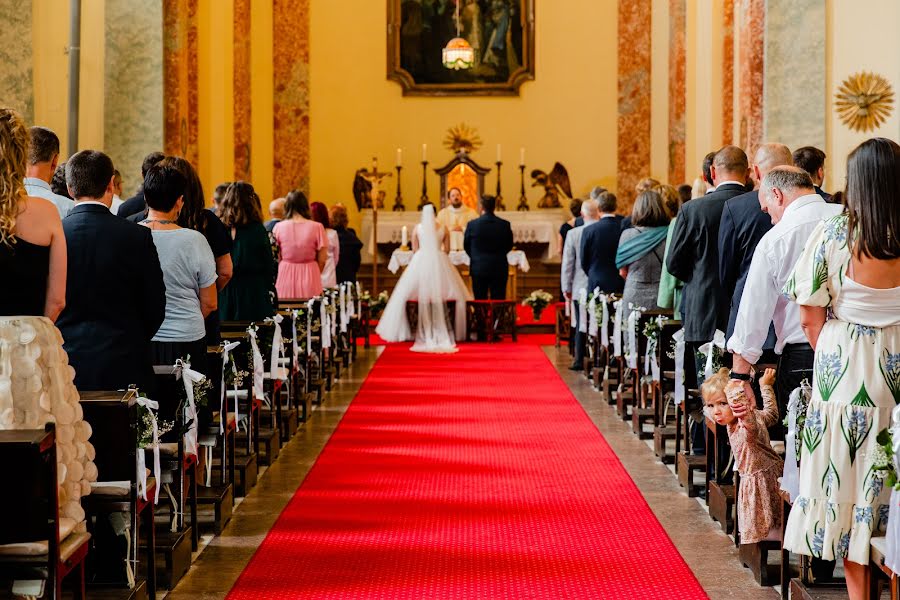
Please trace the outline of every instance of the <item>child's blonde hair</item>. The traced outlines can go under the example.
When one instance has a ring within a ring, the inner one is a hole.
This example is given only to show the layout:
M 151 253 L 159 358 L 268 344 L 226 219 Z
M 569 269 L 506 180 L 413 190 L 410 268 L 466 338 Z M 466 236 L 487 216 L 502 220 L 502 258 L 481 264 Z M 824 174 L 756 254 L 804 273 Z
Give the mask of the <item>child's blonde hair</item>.
M 724 394 L 727 385 L 730 379 L 730 373 L 729 369 L 723 367 L 703 382 L 701 386 L 701 395 L 704 402 L 713 396 L 720 393 Z

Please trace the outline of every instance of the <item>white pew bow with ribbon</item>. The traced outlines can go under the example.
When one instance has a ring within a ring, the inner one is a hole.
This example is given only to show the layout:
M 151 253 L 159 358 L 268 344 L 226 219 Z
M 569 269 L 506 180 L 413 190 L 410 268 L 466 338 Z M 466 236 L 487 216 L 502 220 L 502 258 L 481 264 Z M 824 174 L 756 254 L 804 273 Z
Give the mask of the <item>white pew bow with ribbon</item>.
M 251 326 L 247 329 L 251 342 L 252 389 L 253 394 L 253 398 L 249 398 L 251 403 L 254 398 L 261 400 L 265 400 L 264 375 L 264 362 L 258 344 L 256 327 Z M 236 412 L 235 418 L 237 423 L 240 420 Z
M 582 333 L 587 333 L 588 329 L 587 316 L 587 290 L 581 287 L 578 291 L 578 331 Z
M 638 363 L 637 326 L 642 313 L 639 307 L 629 307 L 630 311 L 627 321 L 628 333 L 628 345 L 627 363 L 630 369 L 637 369 Z
M 607 347 L 609 343 L 609 329 L 608 325 L 609 319 L 609 309 L 608 305 L 609 301 L 609 297 L 605 294 L 599 294 L 599 301 L 602 307 L 602 313 L 599 324 L 601 345 Z
M 190 364 L 178 358 L 174 366 L 174 372 L 176 379 L 182 381 L 185 391 L 187 401 L 184 410 L 185 423 L 192 423 L 184 435 L 185 453 L 190 454 L 197 455 L 198 451 L 198 417 L 195 400 L 194 389 L 194 384 L 202 382 L 206 377 L 202 374 L 190 368 Z
M 800 407 L 804 396 L 808 399 L 811 393 L 808 382 L 804 380 L 800 386 L 791 392 L 787 407 L 788 427 L 785 437 L 785 459 L 780 489 L 788 494 L 792 503 L 799 496 L 799 458 L 797 453 L 798 421 Z
M 158 402 L 152 400 L 146 397 L 138 396 L 135 402 L 146 409 L 150 415 L 150 419 L 152 430 L 152 441 L 150 447 L 153 453 L 153 475 L 156 482 L 155 493 L 153 501 L 155 505 L 158 501 L 161 486 L 160 481 L 160 474 L 161 470 L 158 425 L 156 412 L 159 406 Z M 144 449 L 139 448 L 136 454 L 137 458 L 136 462 L 138 480 L 137 484 L 138 488 L 138 492 L 143 500 L 147 501 L 147 478 Z
M 676 405 L 681 404 L 684 400 L 686 396 L 684 363 L 685 359 L 685 351 L 686 345 L 684 339 L 685 333 L 683 327 L 673 334 L 673 339 L 675 343 L 674 369 L 675 373 L 674 400 Z
M 613 303 L 615 311 L 613 334 L 613 346 L 614 350 L 613 355 L 616 357 L 622 357 L 622 314 L 623 310 L 621 299 Z
M 281 324 L 284 318 L 282 314 L 277 314 L 272 317 L 265 318 L 265 322 L 274 324 L 274 328 L 270 358 L 270 367 L 269 371 L 271 379 L 280 379 L 282 371 L 281 360 L 284 354 L 284 344 Z
M 598 334 L 599 325 L 596 312 L 600 293 L 599 288 L 595 288 L 589 301 L 588 309 L 589 313 L 588 324 L 589 324 L 588 331 L 589 335 L 596 338 Z
M 222 346 L 222 364 L 220 394 L 220 406 L 219 410 L 220 416 L 220 434 L 224 432 L 224 427 L 227 415 L 227 408 L 225 400 L 226 396 L 226 369 L 230 365 L 234 371 L 237 367 L 230 352 L 240 345 L 240 341 L 233 342 L 225 342 Z M 235 396 L 235 413 L 237 419 L 238 398 L 236 382 L 233 381 Z
M 724 352 L 726 342 L 724 332 L 717 329 L 713 340 L 699 347 L 699 351 L 706 354 L 706 362 L 704 370 L 704 375 L 707 379 L 714 374 L 713 368 L 714 352 L 714 348 L 717 347 Z

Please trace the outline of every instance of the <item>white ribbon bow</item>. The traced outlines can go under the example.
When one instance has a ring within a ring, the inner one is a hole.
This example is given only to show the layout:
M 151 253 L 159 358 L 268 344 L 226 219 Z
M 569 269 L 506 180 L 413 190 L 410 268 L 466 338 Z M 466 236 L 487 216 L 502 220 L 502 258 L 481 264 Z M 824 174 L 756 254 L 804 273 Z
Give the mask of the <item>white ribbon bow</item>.
M 578 291 L 578 331 L 582 333 L 586 333 L 588 329 L 587 320 L 587 292 L 585 288 L 580 288 Z
M 357 315 L 362 316 L 362 292 L 361 283 L 357 281 L 356 283 L 357 299 Z
M 161 485 L 159 475 L 161 471 L 160 460 L 159 437 L 156 412 L 159 406 L 158 402 L 149 399 L 149 398 L 138 396 L 136 400 L 137 404 L 146 408 L 149 411 L 152 430 L 152 441 L 151 446 L 153 453 L 153 474 L 157 484 L 155 487 L 154 504 L 158 502 Z M 144 449 L 138 449 L 137 454 L 137 461 L 138 490 L 143 500 L 147 500 L 146 490 L 147 486 L 147 479 Z
M 328 308 L 329 303 L 328 299 L 323 297 L 320 303 L 320 309 L 321 327 L 320 332 L 322 339 L 322 349 L 331 348 L 331 331 L 329 319 Z
M 307 304 L 307 344 L 306 348 L 307 354 L 312 354 L 312 312 L 315 301 L 315 299 L 310 299 Z
M 599 288 L 595 288 L 589 302 L 589 335 L 596 337 L 598 333 L 598 321 L 596 312 L 599 296 Z
M 646 347 L 644 359 L 644 373 L 651 375 L 652 381 L 660 382 L 660 370 L 658 360 L 657 352 L 661 333 L 664 322 L 669 319 L 661 315 L 656 317 L 657 329 L 656 337 L 649 338 Z
M 616 357 L 622 357 L 622 314 L 623 310 L 622 305 L 622 300 L 618 300 L 613 304 L 615 311 L 613 334 L 613 344 L 614 350 L 613 355 Z
M 280 378 L 281 370 L 280 362 L 284 352 L 284 347 L 282 330 L 281 325 L 284 319 L 283 315 L 277 314 L 272 317 L 265 318 L 265 322 L 270 323 L 274 323 L 274 328 L 271 352 L 270 361 L 270 374 L 273 379 Z
M 683 328 L 672 335 L 675 342 L 675 354 L 674 363 L 675 376 L 674 401 L 676 405 L 681 404 L 684 400 L 686 395 L 685 384 L 685 374 L 684 369 L 685 351 L 686 345 L 684 339 L 685 332 Z
M 340 329 L 341 333 L 346 333 L 348 329 L 349 319 L 349 313 L 347 303 L 349 292 L 348 292 L 345 284 L 341 284 L 339 291 L 340 321 Z
M 609 343 L 609 334 L 608 327 L 609 317 L 608 296 L 605 294 L 600 294 L 599 300 L 602 304 L 602 313 L 600 321 L 600 337 L 602 346 L 607 347 Z
M 788 429 L 785 438 L 785 452 L 786 452 L 780 489 L 786 492 L 792 501 L 799 496 L 799 459 L 796 446 L 798 431 L 797 421 L 802 395 L 811 393 L 808 382 L 804 381 L 801 386 L 793 390 L 790 395 L 787 407 Z
M 186 421 L 191 423 L 190 428 L 185 432 L 184 436 L 185 452 L 189 454 L 197 455 L 198 449 L 198 444 L 197 440 L 198 432 L 198 418 L 194 393 L 194 384 L 205 380 L 205 375 L 190 368 L 190 363 L 186 363 L 181 359 L 177 359 L 174 368 L 174 372 L 177 380 L 181 380 L 184 386 L 187 400 L 184 410 L 184 416 Z
M 717 329 L 712 341 L 702 345 L 699 349 L 702 352 L 706 354 L 706 362 L 704 372 L 705 378 L 709 378 L 714 374 L 713 369 L 713 356 L 714 352 L 713 347 L 717 347 L 724 351 L 726 342 L 724 332 Z
M 295 366 L 299 364 L 300 347 L 297 328 L 297 321 L 299 317 L 299 311 L 295 309 L 291 312 L 292 322 L 292 345 L 293 363 Z
M 263 400 L 265 396 L 264 383 L 264 365 L 262 356 L 258 344 L 256 327 L 251 327 L 247 330 L 251 340 L 251 352 L 252 358 L 253 380 L 252 389 L 253 393 L 253 397 Z M 236 412 L 236 422 L 239 420 Z
M 230 352 L 240 345 L 240 341 L 224 342 L 222 348 L 222 366 L 220 392 L 220 406 L 219 410 L 220 416 L 220 434 L 224 432 L 224 424 L 227 418 L 225 401 L 226 395 L 226 390 L 225 379 L 226 367 L 230 364 L 233 370 L 237 369 Z M 238 402 L 236 381 L 233 380 L 233 384 L 235 393 L 235 413 L 237 419 Z
M 629 345 L 627 359 L 629 368 L 637 369 L 638 348 L 637 339 L 637 325 L 641 315 L 641 311 L 635 308 L 631 310 L 627 320 L 628 332 L 628 337 Z

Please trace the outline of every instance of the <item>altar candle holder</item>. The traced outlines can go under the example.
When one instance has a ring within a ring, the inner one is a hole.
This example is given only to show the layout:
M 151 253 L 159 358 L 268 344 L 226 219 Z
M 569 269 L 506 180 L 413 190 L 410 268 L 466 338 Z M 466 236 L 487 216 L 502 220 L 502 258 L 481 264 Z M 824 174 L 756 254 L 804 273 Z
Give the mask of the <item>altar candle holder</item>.
M 429 163 L 426 159 L 421 162 L 423 168 L 422 187 L 422 194 L 420 200 L 419 209 L 421 210 L 428 201 L 427 182 L 427 167 Z
M 397 173 L 397 187 L 395 201 L 392 210 L 396 212 L 400 212 L 405 211 L 405 207 L 403 203 L 401 189 L 401 174 L 402 166 L 398 164 L 395 168 Z
M 501 211 L 505 211 L 505 204 L 504 206 L 501 190 L 501 175 L 502 161 L 498 160 L 496 161 L 497 173 L 496 196 L 496 210 Z
M 520 174 L 520 195 L 519 202 L 517 206 L 517 211 L 528 211 L 529 209 L 527 202 L 527 198 L 525 192 L 524 174 L 526 168 L 524 164 L 519 164 Z

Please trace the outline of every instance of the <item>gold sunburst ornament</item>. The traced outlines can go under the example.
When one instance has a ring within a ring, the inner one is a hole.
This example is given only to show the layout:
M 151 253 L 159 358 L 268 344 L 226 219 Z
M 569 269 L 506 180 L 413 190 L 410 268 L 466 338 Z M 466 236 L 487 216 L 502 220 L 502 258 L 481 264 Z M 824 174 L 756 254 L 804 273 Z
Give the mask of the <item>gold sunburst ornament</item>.
M 482 146 L 482 142 L 476 130 L 463 123 L 449 129 L 444 140 L 444 146 L 455 154 L 461 151 L 470 154 L 476 151 Z
M 836 95 L 835 105 L 842 122 L 853 130 L 865 132 L 875 129 L 885 122 L 891 113 L 894 98 L 892 87 L 885 78 L 877 74 L 866 72 L 862 72 L 852 75 L 842 83 Z

